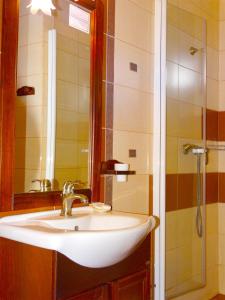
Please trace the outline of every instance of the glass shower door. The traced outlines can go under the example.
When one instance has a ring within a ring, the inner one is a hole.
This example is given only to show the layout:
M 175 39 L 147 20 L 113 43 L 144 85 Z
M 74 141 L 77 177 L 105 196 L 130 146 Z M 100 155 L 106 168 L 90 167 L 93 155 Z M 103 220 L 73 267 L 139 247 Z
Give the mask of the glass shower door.
M 205 285 L 205 155 L 205 96 L 206 64 L 205 60 L 206 52 L 205 38 L 206 30 L 204 20 L 178 7 L 168 4 L 167 14 L 167 114 L 166 177 L 166 295 L 167 300 L 201 287 Z

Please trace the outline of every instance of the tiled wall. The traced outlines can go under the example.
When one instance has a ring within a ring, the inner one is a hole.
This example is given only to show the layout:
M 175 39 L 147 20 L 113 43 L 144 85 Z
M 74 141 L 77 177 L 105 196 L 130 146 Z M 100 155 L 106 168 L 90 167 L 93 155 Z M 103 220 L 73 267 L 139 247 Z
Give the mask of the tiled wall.
M 17 87 L 19 88 L 26 85 L 35 87 L 35 96 L 29 96 L 17 97 L 16 104 L 16 136 L 15 179 L 15 193 L 27 191 L 31 189 L 38 189 L 38 185 L 32 185 L 31 180 L 36 179 L 41 179 L 45 174 L 45 154 L 46 136 L 47 90 L 47 29 L 51 27 L 51 18 L 47 17 L 42 14 L 33 16 L 26 7 L 30 2 L 27 0 L 23 0 L 20 4 L 19 37 L 18 54 L 17 81 Z
M 168 60 L 167 121 L 167 220 L 167 238 L 166 242 L 167 248 L 167 287 L 168 295 L 177 294 L 197 287 L 197 283 L 203 282 L 199 276 L 202 272 L 201 260 L 203 244 L 196 234 L 195 220 L 196 214 L 196 157 L 192 155 L 184 155 L 182 151 L 182 145 L 186 143 L 202 144 L 202 119 L 201 74 L 202 23 L 200 17 L 205 18 L 207 22 L 207 108 L 213 110 L 218 108 L 218 89 L 219 85 L 218 76 L 218 9 L 219 5 L 218 1 L 199 1 L 168 1 L 175 6 L 169 12 L 168 40 L 169 40 L 167 56 Z M 176 299 L 203 299 L 207 300 L 216 295 L 218 291 L 218 217 L 217 203 L 217 180 L 216 180 L 218 164 L 217 153 L 213 152 L 209 157 L 209 163 L 207 167 L 207 198 L 206 221 L 206 265 L 207 283 L 205 288 Z M 194 56 L 190 56 L 189 49 L 192 45 L 199 50 Z M 182 10 L 178 11 L 179 6 Z
M 218 157 L 218 162 L 219 182 L 218 187 L 219 185 L 218 199 L 221 203 L 218 204 L 219 216 L 219 224 L 218 228 L 219 234 L 219 293 L 225 295 L 225 255 L 224 257 L 225 249 L 225 222 L 224 224 L 225 216 L 225 206 L 224 202 L 225 178 L 225 151 L 220 151 Z M 225 145 L 224 140 L 225 142 L 225 71 L 225 45 L 224 41 L 225 31 L 225 2 L 222 0 L 220 0 L 219 29 L 219 91 L 219 104 L 218 108 L 219 122 L 218 121 L 219 138 L 218 140 L 224 142 L 219 142 L 219 144 Z
M 124 211 L 147 214 L 149 213 L 149 204 L 152 197 L 152 156 L 153 124 L 153 107 L 154 85 L 154 1 L 115 0 L 115 24 L 114 45 L 114 67 L 113 122 L 112 132 L 113 140 L 113 148 L 112 157 L 122 162 L 130 164 L 130 169 L 136 171 L 136 176 L 129 176 L 127 183 L 118 183 L 113 177 L 113 208 L 117 210 Z M 129 150 L 136 150 L 136 157 L 129 157 Z M 136 65 L 137 70 L 133 72 L 130 68 L 131 63 Z
M 90 34 L 87 34 L 68 26 L 69 12 L 69 3 L 62 0 L 59 4 L 62 10 L 54 19 L 54 27 L 57 32 L 57 116 L 56 141 L 55 178 L 59 189 L 62 189 L 63 183 L 67 180 L 75 180 L 80 181 L 87 186 L 88 182 L 88 162 L 89 140 L 89 132 L 90 118 L 89 114 L 90 100 Z

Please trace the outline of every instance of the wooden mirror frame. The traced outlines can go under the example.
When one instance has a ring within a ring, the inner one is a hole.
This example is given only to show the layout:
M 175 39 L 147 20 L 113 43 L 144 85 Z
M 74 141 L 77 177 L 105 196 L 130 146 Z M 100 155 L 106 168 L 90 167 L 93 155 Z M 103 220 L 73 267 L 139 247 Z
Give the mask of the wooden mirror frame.
M 15 194 L 13 190 L 14 184 L 15 149 L 15 123 L 16 89 L 17 78 L 16 73 L 17 63 L 18 41 L 19 9 L 19 0 L 2 0 L 3 5 L 2 10 L 1 60 L 0 97 L 0 211 L 8 211 L 13 210 L 52 206 L 60 204 L 60 192 L 33 193 Z M 102 97 L 103 56 L 104 6 L 101 0 L 80 0 L 75 3 L 87 9 L 91 12 L 91 104 L 91 125 L 92 131 L 90 165 L 90 172 L 91 176 L 90 185 L 90 189 L 81 191 L 88 195 L 92 201 L 99 201 L 100 197 L 100 175 L 101 153 Z

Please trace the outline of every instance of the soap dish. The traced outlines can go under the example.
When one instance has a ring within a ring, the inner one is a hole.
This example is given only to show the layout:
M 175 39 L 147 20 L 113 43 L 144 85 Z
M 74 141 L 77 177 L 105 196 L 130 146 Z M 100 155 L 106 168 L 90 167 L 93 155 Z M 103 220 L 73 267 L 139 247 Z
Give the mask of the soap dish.
M 92 206 L 93 208 L 96 212 L 100 212 L 102 213 L 111 211 L 112 207 L 109 205 L 105 204 L 101 202 L 92 202 L 94 203 L 90 204 L 91 208 Z

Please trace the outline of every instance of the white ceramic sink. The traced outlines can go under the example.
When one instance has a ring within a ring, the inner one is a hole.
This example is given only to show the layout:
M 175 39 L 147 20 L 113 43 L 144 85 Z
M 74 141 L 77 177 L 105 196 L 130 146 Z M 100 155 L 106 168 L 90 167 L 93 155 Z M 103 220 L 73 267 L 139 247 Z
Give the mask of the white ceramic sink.
M 0 237 L 6 238 L 20 242 L 60 252 L 75 262 L 81 265 L 92 268 L 100 268 L 109 266 L 117 263 L 128 257 L 145 238 L 152 229 L 156 226 L 156 222 L 155 218 L 142 215 L 114 212 L 101 213 L 95 212 L 92 207 L 73 208 L 73 216 L 66 218 L 59 216 L 60 210 L 35 213 L 5 217 L 0 219 Z

